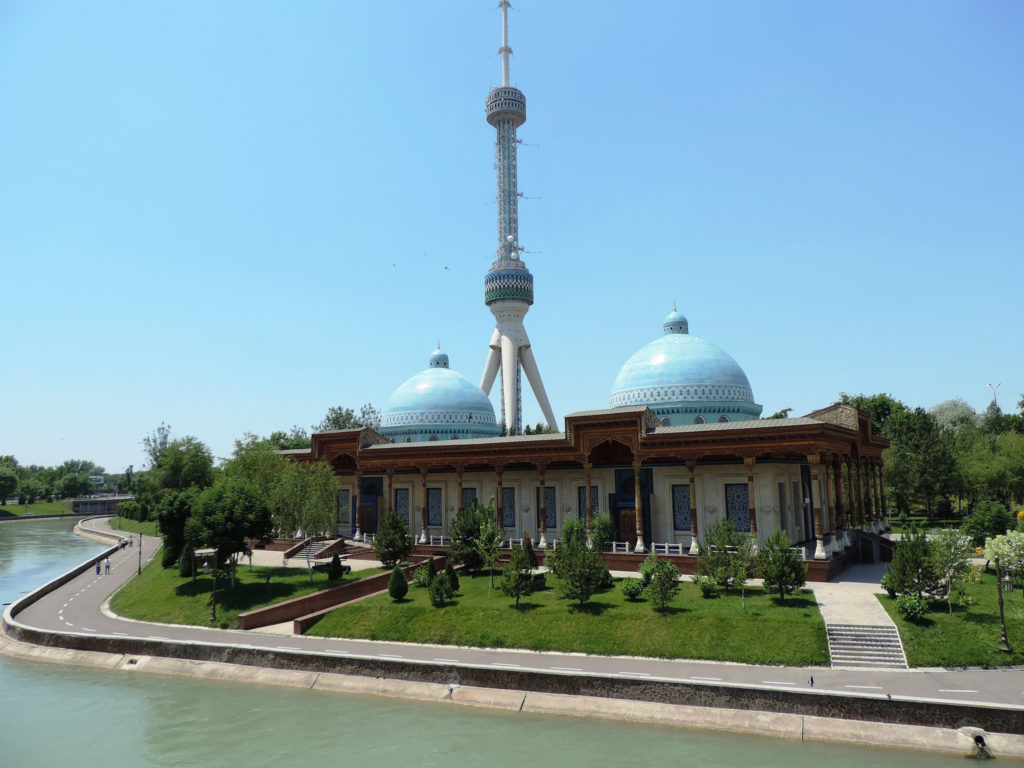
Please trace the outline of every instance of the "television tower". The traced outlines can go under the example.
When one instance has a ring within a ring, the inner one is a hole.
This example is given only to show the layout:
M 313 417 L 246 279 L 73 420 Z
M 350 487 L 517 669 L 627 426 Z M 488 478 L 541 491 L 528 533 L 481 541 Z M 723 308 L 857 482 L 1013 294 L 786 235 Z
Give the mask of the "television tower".
M 489 92 L 486 104 L 486 120 L 497 130 L 496 151 L 498 222 L 498 246 L 495 260 L 485 278 L 485 302 L 496 319 L 480 387 L 488 396 L 501 366 L 501 419 L 510 433 L 522 431 L 521 374 L 525 373 L 549 427 L 558 428 L 547 397 L 523 322 L 525 316 L 533 302 L 533 276 L 519 257 L 516 129 L 526 121 L 525 95 L 509 83 L 509 56 L 512 52 L 508 44 L 508 0 L 501 0 L 502 24 L 502 84 Z

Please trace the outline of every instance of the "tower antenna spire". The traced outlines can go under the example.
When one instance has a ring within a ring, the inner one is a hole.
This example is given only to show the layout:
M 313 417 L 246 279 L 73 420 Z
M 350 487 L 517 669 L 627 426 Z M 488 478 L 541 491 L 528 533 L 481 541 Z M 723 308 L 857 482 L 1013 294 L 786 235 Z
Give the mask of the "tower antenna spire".
M 500 5 L 502 12 L 502 46 L 499 52 L 502 56 L 502 85 L 506 87 L 510 86 L 509 63 L 509 57 L 512 51 L 508 43 L 508 8 L 511 6 L 509 0 L 501 0 Z

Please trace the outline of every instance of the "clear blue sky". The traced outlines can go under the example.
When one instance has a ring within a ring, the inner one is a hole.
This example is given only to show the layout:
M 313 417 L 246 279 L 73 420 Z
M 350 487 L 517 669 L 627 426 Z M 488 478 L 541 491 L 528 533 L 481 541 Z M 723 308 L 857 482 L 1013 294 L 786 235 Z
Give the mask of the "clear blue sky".
M 162 421 L 228 455 L 235 437 L 317 422 L 330 405 L 384 404 L 393 389 L 424 366 L 438 338 L 456 369 L 478 382 L 494 320 L 482 302 L 482 281 L 496 247 L 492 129 L 482 115 L 487 90 L 500 78 L 500 14 L 495 2 L 189 2 L 5 0 L 0 6 L 0 295 L 4 363 L 0 375 L 0 451 L 38 465 L 88 457 L 114 472 L 143 462 L 140 439 Z M 611 382 L 628 355 L 657 335 L 674 299 L 696 334 L 721 346 L 743 366 L 766 413 L 788 406 L 798 415 L 833 402 L 840 392 L 884 392 L 925 408 L 956 396 L 983 410 L 997 381 L 1001 405 L 1013 411 L 1024 388 L 1021 348 L 1024 235 L 1024 4 L 1016 0 L 889 2 L 605 2 L 516 0 L 510 19 L 513 81 L 527 94 L 528 120 L 520 132 L 521 241 L 536 282 L 536 302 L 525 321 L 556 415 L 606 405 Z M 527 392 L 523 415 L 539 421 L 540 411 Z

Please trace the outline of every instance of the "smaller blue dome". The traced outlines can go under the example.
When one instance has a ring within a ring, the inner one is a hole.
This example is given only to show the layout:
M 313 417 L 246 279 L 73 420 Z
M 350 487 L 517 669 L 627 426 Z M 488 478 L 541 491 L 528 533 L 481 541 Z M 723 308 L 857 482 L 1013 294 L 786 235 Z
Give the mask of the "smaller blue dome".
M 688 334 L 688 322 L 685 316 L 677 312 L 675 305 L 673 305 L 673 310 L 666 318 L 663 324 L 663 329 L 665 334 L 670 334 L 677 333 Z
M 438 348 L 429 358 L 428 368 L 413 376 L 396 389 L 387 402 L 381 417 L 381 434 L 396 442 L 459 439 L 498 436 L 501 430 L 496 421 L 492 404 L 482 390 L 456 371 L 449 369 L 449 357 Z

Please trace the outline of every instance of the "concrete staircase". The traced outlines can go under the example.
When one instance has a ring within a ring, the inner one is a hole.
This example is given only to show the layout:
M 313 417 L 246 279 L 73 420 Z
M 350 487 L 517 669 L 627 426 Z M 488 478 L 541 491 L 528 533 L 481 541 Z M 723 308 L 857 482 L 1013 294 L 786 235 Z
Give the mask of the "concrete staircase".
M 826 624 L 831 663 L 833 667 L 907 669 L 907 664 L 899 634 L 894 626 Z
M 308 558 L 315 559 L 317 553 L 324 549 L 333 542 L 329 540 L 322 540 L 318 541 L 312 541 L 306 544 L 306 546 L 292 555 L 290 559 L 300 559 L 304 560 Z

